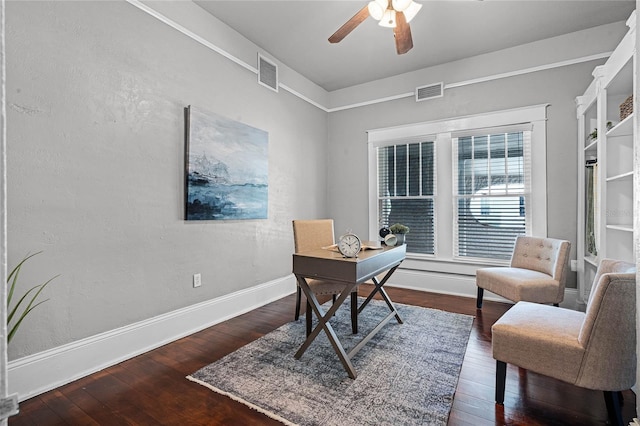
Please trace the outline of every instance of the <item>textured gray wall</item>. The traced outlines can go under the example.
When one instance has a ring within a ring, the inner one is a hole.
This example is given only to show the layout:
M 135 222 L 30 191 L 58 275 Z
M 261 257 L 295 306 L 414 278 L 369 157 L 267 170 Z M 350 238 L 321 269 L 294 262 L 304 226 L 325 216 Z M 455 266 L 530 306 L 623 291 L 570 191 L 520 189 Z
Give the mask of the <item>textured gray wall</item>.
M 15 265 L 26 253 L 44 250 L 22 271 L 23 285 L 39 283 L 56 274 L 61 274 L 46 292 L 50 300 L 32 313 L 9 349 L 11 360 L 288 275 L 291 271 L 292 235 L 291 218 L 325 216 L 326 201 L 326 113 L 284 91 L 276 93 L 258 85 L 256 75 L 208 49 L 129 4 L 112 2 L 7 2 L 8 212 L 9 265 Z M 184 222 L 184 131 L 183 108 L 190 104 L 269 132 L 269 220 Z M 204 15 L 192 25 L 216 26 L 217 22 Z M 193 273 L 202 273 L 202 288 L 192 289 Z M 181 1 L 183 12 L 198 7 Z M 255 64 L 257 47 L 248 60 Z

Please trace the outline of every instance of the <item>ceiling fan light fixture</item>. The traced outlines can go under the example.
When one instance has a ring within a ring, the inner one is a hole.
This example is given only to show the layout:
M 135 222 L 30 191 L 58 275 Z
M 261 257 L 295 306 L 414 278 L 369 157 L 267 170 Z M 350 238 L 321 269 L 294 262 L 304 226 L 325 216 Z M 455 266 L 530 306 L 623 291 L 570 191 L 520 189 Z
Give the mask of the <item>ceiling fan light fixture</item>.
M 396 26 L 396 11 L 392 9 L 387 9 L 384 14 L 382 18 L 379 22 L 379 25 L 384 27 L 391 28 L 395 28 Z
M 368 6 L 368 10 L 371 17 L 378 21 L 382 18 L 388 6 L 388 0 L 374 0 L 369 2 Z
M 404 12 L 413 2 L 413 0 L 392 0 L 392 5 L 395 10 L 400 12 Z
M 407 23 L 408 23 L 415 17 L 422 7 L 422 4 L 416 3 L 415 1 L 411 1 L 408 7 L 404 11 L 405 18 Z

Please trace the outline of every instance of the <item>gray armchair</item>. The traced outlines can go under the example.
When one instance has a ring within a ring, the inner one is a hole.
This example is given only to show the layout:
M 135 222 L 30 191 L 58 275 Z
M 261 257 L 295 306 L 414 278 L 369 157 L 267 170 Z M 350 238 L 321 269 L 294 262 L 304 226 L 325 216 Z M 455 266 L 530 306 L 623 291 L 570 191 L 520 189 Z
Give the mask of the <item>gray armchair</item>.
M 507 363 L 585 388 L 603 391 L 608 412 L 612 424 L 622 425 L 620 402 L 620 391 L 631 388 L 636 380 L 636 280 L 635 264 L 605 259 L 600 263 L 585 313 L 561 308 L 527 302 L 519 302 L 502 316 L 492 327 L 492 342 L 493 356 L 496 361 L 496 403 L 503 404 L 505 391 L 506 367 Z
M 483 295 L 485 289 L 515 302 L 524 301 L 553 304 L 557 306 L 563 301 L 570 251 L 570 242 L 558 239 L 523 236 L 518 236 L 515 243 L 514 249 L 509 267 L 500 267 L 484 268 L 476 270 L 477 298 L 477 309 L 482 308 Z

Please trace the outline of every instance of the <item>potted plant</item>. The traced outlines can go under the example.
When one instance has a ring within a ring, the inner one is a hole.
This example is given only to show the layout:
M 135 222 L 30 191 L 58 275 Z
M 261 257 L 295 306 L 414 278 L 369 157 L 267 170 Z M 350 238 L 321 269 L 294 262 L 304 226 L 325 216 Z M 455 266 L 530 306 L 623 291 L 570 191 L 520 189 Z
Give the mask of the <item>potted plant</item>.
M 405 234 L 409 233 L 410 228 L 407 226 L 399 223 L 395 223 L 389 227 L 389 229 L 397 238 L 397 243 L 400 244 L 404 244 L 405 242 Z
M 7 342 L 11 341 L 20 326 L 28 314 L 39 305 L 47 301 L 48 299 L 37 301 L 40 294 L 50 282 L 58 276 L 55 276 L 44 283 L 32 287 L 17 301 L 12 308 L 11 303 L 17 286 L 19 274 L 22 267 L 26 261 L 41 252 L 38 252 L 27 256 L 13 268 L 7 277 L 8 294 L 7 297 Z
M 595 141 L 598 137 L 598 133 L 597 128 L 590 133 L 588 137 L 590 141 Z M 610 121 L 608 121 L 606 125 L 606 130 L 608 131 L 612 129 L 613 127 L 613 123 Z

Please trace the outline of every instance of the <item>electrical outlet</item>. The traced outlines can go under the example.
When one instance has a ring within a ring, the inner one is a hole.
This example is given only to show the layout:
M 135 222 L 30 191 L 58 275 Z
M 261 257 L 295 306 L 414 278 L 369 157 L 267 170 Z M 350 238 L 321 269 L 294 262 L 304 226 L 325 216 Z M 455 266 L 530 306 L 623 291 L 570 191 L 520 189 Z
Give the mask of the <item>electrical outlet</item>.
M 577 260 L 571 260 L 570 265 L 570 267 L 571 271 L 576 272 L 577 270 Z
M 199 273 L 193 275 L 193 287 L 196 288 L 201 286 L 201 274 Z

